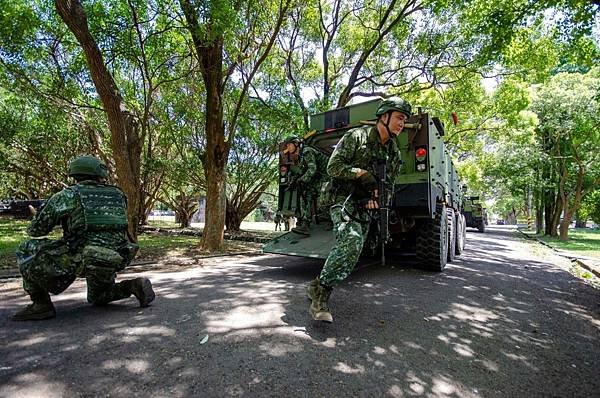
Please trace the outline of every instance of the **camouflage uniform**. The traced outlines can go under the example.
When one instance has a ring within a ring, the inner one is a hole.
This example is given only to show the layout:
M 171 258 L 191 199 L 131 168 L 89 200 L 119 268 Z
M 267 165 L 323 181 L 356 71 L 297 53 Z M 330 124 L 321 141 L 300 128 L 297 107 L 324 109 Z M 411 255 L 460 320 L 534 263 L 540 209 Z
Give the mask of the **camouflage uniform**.
M 104 304 L 131 296 L 132 292 L 127 281 L 115 284 L 116 272 L 124 268 L 134 257 L 138 245 L 130 244 L 127 238 L 126 198 L 120 189 L 94 181 L 84 181 L 64 189 L 51 197 L 43 208 L 35 216 L 27 230 L 28 234 L 33 237 L 40 237 L 48 234 L 56 225 L 63 225 L 63 239 L 51 240 L 46 238 L 27 240 L 20 245 L 17 252 L 18 264 L 23 277 L 23 286 L 35 302 L 37 298 L 43 298 L 48 292 L 59 295 L 78 277 L 86 277 L 88 288 L 87 298 L 90 303 Z
M 377 188 L 376 169 L 384 161 L 386 172 L 385 181 L 393 181 L 395 176 L 400 172 L 401 158 L 395 137 L 402 131 L 405 122 L 411 115 L 411 105 L 402 99 L 394 97 L 381 101 L 375 113 L 377 120 L 375 127 L 360 127 L 348 131 L 337 144 L 328 162 L 327 171 L 331 179 L 327 198 L 323 198 L 324 203 L 333 203 L 330 213 L 337 244 L 332 248 L 318 277 L 309 283 L 307 290 L 308 296 L 311 301 L 310 312 L 315 321 L 334 322 L 328 306 L 328 302 L 333 286 L 348 277 L 355 267 L 368 235 L 370 218 L 366 206 L 370 201 L 379 201 L 373 194 Z M 384 144 L 380 141 L 385 132 L 388 138 Z
M 330 158 L 327 169 L 329 175 L 332 179 L 332 192 L 334 204 L 331 208 L 331 218 L 334 224 L 334 230 L 337 242 L 331 251 L 320 274 L 319 279 L 322 285 L 329 287 L 344 280 L 353 270 L 361 253 L 369 228 L 367 213 L 361 201 L 369 198 L 358 187 L 356 174 L 360 169 L 369 171 L 375 175 L 373 168 L 377 161 L 385 159 L 388 179 L 397 174 L 401 165 L 400 152 L 394 139 L 390 138 L 385 145 L 381 144 L 377 128 L 362 127 L 353 129 L 346 133 L 337 146 Z M 349 218 L 348 213 L 354 216 Z
M 300 197 L 300 206 L 299 219 L 300 223 L 305 222 L 310 223 L 313 215 L 313 211 L 312 206 L 314 202 L 318 197 L 322 184 L 326 181 L 327 177 L 326 171 L 327 165 L 327 160 L 326 156 L 317 150 L 309 146 L 305 146 L 302 151 L 300 162 L 296 170 L 297 177 L 297 181 L 299 185 Z

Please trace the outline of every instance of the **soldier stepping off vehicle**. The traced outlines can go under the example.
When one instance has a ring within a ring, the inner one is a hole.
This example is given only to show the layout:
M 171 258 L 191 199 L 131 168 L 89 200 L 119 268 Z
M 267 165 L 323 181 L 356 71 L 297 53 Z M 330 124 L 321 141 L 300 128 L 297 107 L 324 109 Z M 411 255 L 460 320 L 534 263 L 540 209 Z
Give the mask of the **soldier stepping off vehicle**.
M 328 178 L 318 199 L 319 207 L 328 207 L 333 225 L 333 234 L 326 224 L 310 226 L 310 237 L 296 233 L 284 234 L 265 244 L 263 252 L 324 259 L 325 263 L 321 272 L 308 286 L 308 295 L 311 300 L 310 314 L 316 320 L 330 322 L 334 319 L 329 309 L 329 298 L 334 286 L 344 280 L 354 269 L 360 256 L 372 257 L 380 254 L 382 264 L 404 261 L 397 253 L 414 253 L 418 264 L 424 269 L 440 272 L 464 250 L 466 233 L 464 217 L 462 213 L 463 195 L 462 184 L 444 142 L 445 129 L 442 120 L 420 110 L 414 116 L 410 104 L 401 98 L 379 99 L 332 110 L 310 116 L 310 132 L 303 140 L 305 147 L 311 146 L 326 156 L 330 156 L 327 168 Z M 300 163 L 294 147 L 288 149 L 288 142 L 280 146 L 279 190 L 278 211 L 292 215 L 297 208 L 298 196 L 292 184 L 292 167 Z
M 400 152 L 393 138 L 402 132 L 405 122 L 411 114 L 411 104 L 399 98 L 392 98 L 382 102 L 376 112 L 377 122 L 374 127 L 359 127 L 348 131 L 338 143 L 328 162 L 327 171 L 331 179 L 331 194 L 334 204 L 331 208 L 331 218 L 333 222 L 336 241 L 318 277 L 309 283 L 307 290 L 308 295 L 311 300 L 310 313 L 315 321 L 334 322 L 328 303 L 334 285 L 338 284 L 348 277 L 355 267 L 363 248 L 369 229 L 370 220 L 365 212 L 379 208 L 378 198 L 377 180 L 372 169 L 372 165 L 383 162 L 388 173 L 392 176 L 397 174 L 401 165 Z

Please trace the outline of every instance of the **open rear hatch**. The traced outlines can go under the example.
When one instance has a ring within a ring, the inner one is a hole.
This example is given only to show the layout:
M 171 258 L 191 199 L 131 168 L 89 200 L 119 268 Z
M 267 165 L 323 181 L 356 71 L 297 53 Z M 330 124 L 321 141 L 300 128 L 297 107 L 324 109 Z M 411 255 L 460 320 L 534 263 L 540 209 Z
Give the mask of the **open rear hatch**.
M 330 226 L 325 223 L 313 224 L 310 229 L 311 235 L 307 236 L 289 232 L 274 239 L 266 243 L 263 248 L 263 252 L 296 256 L 326 259 L 330 251 L 336 242 L 335 236 Z

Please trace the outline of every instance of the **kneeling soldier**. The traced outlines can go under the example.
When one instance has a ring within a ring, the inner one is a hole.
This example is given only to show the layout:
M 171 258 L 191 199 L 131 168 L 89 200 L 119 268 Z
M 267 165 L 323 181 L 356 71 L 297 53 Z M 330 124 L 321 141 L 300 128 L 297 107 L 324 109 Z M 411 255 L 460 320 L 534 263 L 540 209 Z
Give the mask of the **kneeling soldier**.
M 11 319 L 16 321 L 48 319 L 55 316 L 55 309 L 48 293 L 58 294 L 64 291 L 78 276 L 86 278 L 88 290 L 87 299 L 91 304 L 101 305 L 129 297 L 133 294 L 139 301 L 140 307 L 146 307 L 155 297 L 150 280 L 146 278 L 137 278 L 115 283 L 116 272 L 125 268 L 133 259 L 138 249 L 138 245 L 128 240 L 127 225 L 127 209 L 126 196 L 119 188 L 101 183 L 107 176 L 107 169 L 104 163 L 92 156 L 79 156 L 69 164 L 69 175 L 76 180 L 76 184 L 68 187 L 52 196 L 41 210 L 36 213 L 27 230 L 31 237 L 45 237 L 56 225 L 62 225 L 63 236 L 60 240 L 40 239 L 31 239 L 22 243 L 17 250 L 17 260 L 23 279 L 23 288 L 30 296 L 33 303 L 15 314 Z

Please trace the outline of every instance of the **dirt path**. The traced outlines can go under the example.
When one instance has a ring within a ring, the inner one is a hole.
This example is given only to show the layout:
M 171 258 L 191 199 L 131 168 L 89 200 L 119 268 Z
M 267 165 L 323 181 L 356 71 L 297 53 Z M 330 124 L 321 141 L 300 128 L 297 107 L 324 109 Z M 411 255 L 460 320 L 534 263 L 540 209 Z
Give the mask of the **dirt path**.
M 10 314 L 27 302 L 16 279 L 0 284 L 0 397 L 31 396 L 168 396 L 275 396 L 429 396 L 480 397 L 595 396 L 600 389 L 600 292 L 570 275 L 564 268 L 569 264 L 536 245 L 522 242 L 509 228 L 490 228 L 486 234 L 468 232 L 469 245 L 464 255 L 441 274 L 425 272 L 410 266 L 410 258 L 403 258 L 404 266 L 361 268 L 333 293 L 331 303 L 335 324 L 316 324 L 309 319 L 303 285 L 319 272 L 321 261 L 271 255 L 203 259 L 183 270 L 155 269 L 146 273 L 154 282 L 158 296 L 153 307 L 140 310 L 131 299 L 101 309 L 85 304 L 85 284 L 80 280 L 55 300 L 59 316 L 50 321 L 14 323 L 7 320 Z

